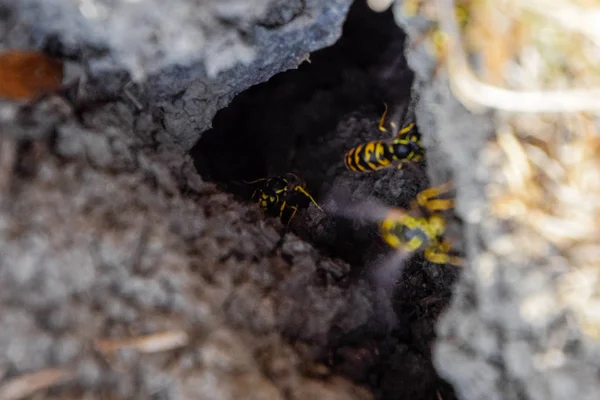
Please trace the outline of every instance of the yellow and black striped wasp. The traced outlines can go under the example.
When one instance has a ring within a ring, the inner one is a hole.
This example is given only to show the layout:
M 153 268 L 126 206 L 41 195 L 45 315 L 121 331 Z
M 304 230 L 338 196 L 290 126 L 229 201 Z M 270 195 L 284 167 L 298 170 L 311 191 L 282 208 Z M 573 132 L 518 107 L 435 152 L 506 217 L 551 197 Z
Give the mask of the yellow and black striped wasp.
M 445 211 L 450 210 L 454 207 L 454 200 L 450 198 L 443 198 L 452 190 L 452 186 L 449 182 L 435 187 L 428 188 L 418 193 L 416 200 L 411 200 L 409 209 L 404 209 L 386 206 L 374 200 L 369 200 L 352 205 L 340 206 L 341 214 L 354 219 L 364 219 L 378 223 L 381 237 L 388 245 L 397 250 L 398 254 L 402 258 L 406 257 L 415 252 L 423 251 L 426 259 L 434 263 L 462 266 L 464 260 L 452 254 L 452 245 L 445 237 L 447 232 Z M 338 203 L 343 204 L 344 199 L 340 198 Z
M 375 171 L 389 167 L 398 162 L 398 168 L 402 168 L 403 164 L 407 162 L 417 162 L 423 158 L 424 151 L 421 145 L 419 137 L 414 130 L 414 123 L 410 123 L 405 127 L 399 130 L 395 138 L 391 141 L 380 140 L 368 142 L 357 146 L 351 149 L 345 154 L 344 161 L 346 168 L 352 171 L 359 172 Z M 385 110 L 380 119 L 378 127 L 381 132 L 388 132 L 384 125 L 386 115 L 388 111 L 387 104 L 384 103 Z M 395 121 L 389 124 L 393 129 L 397 129 Z
M 436 198 L 449 192 L 453 187 L 449 182 L 435 187 L 431 187 L 422 191 L 417 195 L 417 199 L 411 201 L 409 211 L 396 208 L 391 208 L 385 217 L 380 223 L 381 236 L 386 243 L 392 247 L 401 251 L 408 252 L 424 251 L 425 258 L 433 263 L 442 264 L 449 264 L 459 267 L 463 266 L 463 260 L 457 256 L 451 255 L 452 245 L 444 238 L 446 231 L 446 221 L 442 211 L 454 208 L 454 199 L 444 199 Z
M 245 183 L 252 184 L 260 184 L 260 186 L 253 191 L 252 200 L 258 202 L 259 206 L 269 212 L 274 212 L 282 218 L 286 212 L 291 210 L 291 214 L 288 219 L 287 226 L 296 214 L 303 198 L 307 199 L 315 205 L 319 210 L 323 210 L 306 189 L 306 184 L 300 180 L 298 176 L 292 173 L 288 173 L 283 176 L 279 176 L 267 178 L 262 178 Z

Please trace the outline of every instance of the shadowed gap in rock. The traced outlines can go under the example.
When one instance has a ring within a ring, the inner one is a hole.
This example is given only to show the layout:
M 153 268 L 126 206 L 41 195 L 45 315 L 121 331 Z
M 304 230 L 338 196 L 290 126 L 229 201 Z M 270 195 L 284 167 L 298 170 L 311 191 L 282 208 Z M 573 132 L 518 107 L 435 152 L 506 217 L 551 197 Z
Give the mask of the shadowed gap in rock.
M 405 61 L 403 53 L 405 35 L 395 23 L 391 11 L 375 13 L 368 9 L 365 1 L 356 1 L 349 12 L 341 39 L 334 45 L 310 55 L 310 62 L 305 62 L 297 69 L 278 74 L 265 83 L 252 87 L 236 97 L 229 106 L 218 112 L 213 121 L 213 128 L 205 133 L 190 152 L 201 175 L 217 184 L 243 201 L 249 201 L 253 189 L 243 182 L 293 172 L 305 180 L 309 191 L 319 201 L 325 200 L 334 185 L 344 186 L 357 201 L 365 192 L 389 205 L 406 206 L 415 194 L 428 185 L 423 163 L 411 172 L 392 170 L 358 175 L 344 170 L 343 156 L 348 149 L 362 142 L 387 138 L 376 127 L 384 108 L 384 102 L 393 106 L 408 103 L 413 76 Z M 444 400 L 453 399 L 452 391 L 437 377 L 431 365 L 429 347 L 434 334 L 433 327 L 439 311 L 448 299 L 446 288 L 454 282 L 455 275 L 450 273 L 442 277 L 442 293 L 431 310 L 420 302 L 440 290 L 440 285 L 423 271 L 423 256 L 417 255 L 409 262 L 394 308 L 404 327 L 386 339 L 371 337 L 363 332 L 332 332 L 331 345 L 337 370 L 359 381 L 367 381 L 381 399 L 429 399 L 434 386 L 443 389 Z M 363 277 L 366 265 L 389 254 L 389 250 L 379 238 L 375 224 L 357 228 L 353 222 L 329 216 L 320 220 L 304 212 L 299 213 L 291 227 L 294 232 L 328 255 L 345 259 L 353 266 L 354 280 Z

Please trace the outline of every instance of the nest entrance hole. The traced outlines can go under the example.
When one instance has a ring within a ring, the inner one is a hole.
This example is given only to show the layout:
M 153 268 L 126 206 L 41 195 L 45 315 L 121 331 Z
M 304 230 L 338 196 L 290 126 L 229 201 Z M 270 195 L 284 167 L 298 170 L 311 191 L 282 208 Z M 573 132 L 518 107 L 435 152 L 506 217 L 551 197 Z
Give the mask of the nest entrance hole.
M 384 109 L 384 102 L 391 104 L 404 101 L 408 98 L 412 82 L 412 73 L 406 64 L 403 54 L 405 34 L 395 23 L 391 10 L 381 13 L 372 12 L 363 1 L 355 1 L 349 12 L 340 39 L 331 47 L 312 53 L 309 60 L 295 69 L 278 74 L 266 82 L 252 87 L 235 97 L 229 106 L 219 111 L 213 121 L 213 128 L 205 132 L 191 151 L 197 168 L 203 178 L 216 182 L 223 190 L 234 194 L 240 201 L 249 201 L 254 187 L 243 183 L 261 178 L 294 173 L 306 182 L 308 191 L 319 202 L 324 201 L 336 180 L 348 180 L 349 190 L 355 191 L 357 185 L 374 187 L 383 174 L 392 180 L 392 175 L 385 173 L 359 177 L 345 170 L 343 158 L 346 151 L 362 142 L 386 138 L 386 134 L 377 129 L 378 120 Z M 300 211 L 292 228 L 298 235 L 333 256 L 340 257 L 353 264 L 362 264 L 370 258 L 373 252 L 367 249 L 375 237 L 380 252 L 384 247 L 372 225 L 355 234 L 346 233 L 357 228 L 355 224 L 336 218 L 337 232 L 334 239 L 310 232 L 311 221 Z M 385 192 L 385 181 L 373 191 Z
M 339 40 L 332 46 L 314 53 L 296 69 L 280 73 L 264 83 L 252 87 L 240 94 L 214 117 L 212 129 L 204 133 L 190 153 L 200 174 L 243 201 L 249 202 L 253 188 L 243 182 L 293 172 L 306 182 L 308 191 L 321 203 L 335 185 L 345 187 L 357 201 L 365 192 L 389 205 L 404 206 L 428 185 L 423 164 L 412 174 L 397 169 L 366 174 L 358 174 L 345 170 L 343 159 L 345 152 L 357 144 L 387 137 L 376 128 L 386 102 L 392 105 L 407 102 L 410 94 L 413 76 L 404 59 L 404 32 L 395 24 L 391 9 L 383 13 L 372 12 L 364 1 L 358 0 L 352 5 Z M 373 346 L 383 357 L 369 357 L 349 363 L 340 360 L 340 371 L 354 379 L 368 381 L 380 398 L 409 399 L 429 398 L 432 386 L 438 387 L 445 400 L 455 398 L 451 390 L 436 374 L 431 364 L 429 348 L 434 337 L 434 325 L 438 314 L 449 298 L 448 289 L 456 278 L 455 271 L 450 271 L 435 282 L 422 267 L 425 263 L 421 255 L 416 255 L 405 270 L 405 282 L 398 286 L 394 310 L 405 326 L 397 336 L 375 345 L 372 338 L 353 333 L 335 341 L 349 354 L 367 354 Z M 377 258 L 389 254 L 390 250 L 380 239 L 375 226 L 356 227 L 355 222 L 329 216 L 319 221 L 305 209 L 297 214 L 291 229 L 325 254 L 346 260 L 352 267 L 354 276 L 360 276 L 366 267 Z M 422 300 L 440 300 L 427 307 Z M 367 377 L 375 370 L 378 378 Z

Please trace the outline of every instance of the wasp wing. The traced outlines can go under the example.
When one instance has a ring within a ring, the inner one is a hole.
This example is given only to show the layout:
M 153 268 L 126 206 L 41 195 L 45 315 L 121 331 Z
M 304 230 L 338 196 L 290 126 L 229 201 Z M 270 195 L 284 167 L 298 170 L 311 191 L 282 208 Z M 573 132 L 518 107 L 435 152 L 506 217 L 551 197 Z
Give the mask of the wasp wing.
M 366 222 L 374 222 L 378 223 L 385 219 L 393 208 L 384 204 L 380 201 L 372 197 L 368 197 L 359 201 L 352 201 L 353 196 L 348 187 L 338 187 L 331 190 L 325 198 L 325 201 L 322 203 L 324 208 L 330 215 L 339 216 L 349 219 Z

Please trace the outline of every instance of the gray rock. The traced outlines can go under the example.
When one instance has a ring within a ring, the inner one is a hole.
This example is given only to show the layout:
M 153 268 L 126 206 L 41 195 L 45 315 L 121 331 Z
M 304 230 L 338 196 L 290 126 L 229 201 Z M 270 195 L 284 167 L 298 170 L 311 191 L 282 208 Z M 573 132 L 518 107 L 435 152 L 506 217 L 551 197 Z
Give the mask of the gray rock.
M 299 0 L 293 1 L 271 0 L 215 0 L 200 2 L 189 0 L 162 1 L 92 0 L 27 0 L 19 1 L 1 0 L 0 29 L 2 33 L 2 48 L 48 49 L 83 63 L 87 73 L 84 91 L 89 97 L 122 95 L 124 85 L 131 81 L 141 85 L 135 102 L 147 108 L 164 128 L 154 136 L 160 143 L 188 150 L 206 129 L 210 128 L 212 119 L 218 110 L 227 105 L 236 94 L 253 85 L 267 80 L 278 72 L 297 67 L 313 51 L 331 45 L 341 35 L 341 27 L 351 0 Z
M 82 390 L 89 399 L 103 398 L 107 393 L 118 399 L 147 398 L 179 399 L 190 398 L 236 399 L 319 398 L 371 399 L 371 393 L 325 368 L 317 378 L 304 375 L 299 367 L 313 364 L 315 355 L 324 352 L 329 328 L 340 319 L 349 326 L 362 325 L 378 310 L 364 282 L 348 287 L 329 285 L 326 289 L 317 274 L 317 266 L 327 263 L 335 270 L 346 271 L 350 267 L 342 261 L 323 257 L 310 245 L 289 232 L 283 232 L 279 221 L 266 220 L 255 204 L 243 205 L 197 176 L 188 157 L 176 151 L 151 152 L 134 147 L 125 133 L 106 127 L 104 131 L 90 131 L 76 121 L 72 113 L 60 119 L 29 119 L 28 125 L 46 135 L 32 139 L 3 137 L 0 141 L 2 172 L 0 176 L 0 286 L 0 397 L 7 398 L 5 384 L 9 379 L 52 368 L 69 368 L 78 371 L 69 383 L 39 394 L 45 398 L 80 399 Z M 99 356 L 93 345 L 98 340 L 138 337 L 142 335 L 182 330 L 191 338 L 187 346 L 172 353 L 168 350 L 152 355 L 129 348 Z M 300 354 L 283 337 L 288 331 L 308 341 L 306 354 Z M 289 244 L 283 247 L 287 261 L 276 250 L 280 241 Z M 52 97 L 33 107 L 47 110 Z M 303 326 L 297 323 L 297 317 L 301 310 Z M 13 123 L 17 127 L 23 122 L 17 118 Z M 40 124 L 55 124 L 38 130 Z M 44 115 L 38 110 L 31 115 Z
M 515 234 L 490 214 L 484 188 L 495 172 L 494 161 L 486 158 L 486 146 L 494 134 L 493 112 L 476 115 L 469 112 L 451 93 L 445 70 L 433 77 L 435 59 L 421 46 L 406 49 L 407 61 L 416 74 L 413 89 L 418 100 L 415 115 L 427 152 L 429 173 L 434 184 L 453 177 L 457 189 L 457 213 L 466 222 L 464 232 L 470 263 L 459 280 L 450 306 L 439 322 L 434 364 L 441 376 L 454 385 L 459 398 L 466 400 L 511 399 L 591 399 L 600 397 L 600 390 L 591 378 L 597 373 L 600 363 L 594 353 L 581 351 L 583 347 L 598 348 L 597 344 L 587 343 L 573 327 L 573 316 L 560 305 L 558 290 L 553 280 L 554 272 L 547 258 L 529 259 L 518 252 L 518 238 L 512 237 L 514 245 L 510 255 L 494 255 L 490 250 L 498 238 Z M 397 22 L 413 40 L 422 35 L 427 26 L 422 19 L 404 17 L 398 1 L 394 9 Z M 523 317 L 523 307 L 534 294 L 540 302 L 535 325 Z

